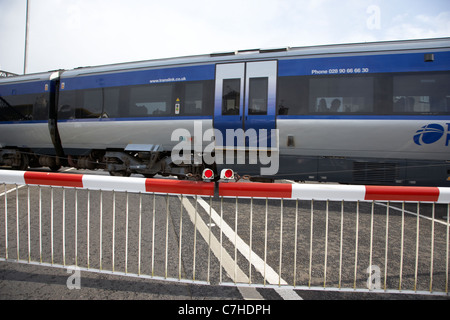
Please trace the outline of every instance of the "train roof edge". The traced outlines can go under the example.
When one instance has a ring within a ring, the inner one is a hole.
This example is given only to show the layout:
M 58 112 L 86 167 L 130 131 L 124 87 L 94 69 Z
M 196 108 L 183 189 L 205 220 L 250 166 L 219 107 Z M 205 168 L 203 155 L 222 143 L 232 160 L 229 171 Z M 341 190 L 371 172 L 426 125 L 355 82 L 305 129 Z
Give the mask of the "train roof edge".
M 291 47 L 270 48 L 256 49 L 249 49 L 185 56 L 154 59 L 129 62 L 124 62 L 93 66 L 87 66 L 64 70 L 64 69 L 21 75 L 13 75 L 9 77 L 0 78 L 0 83 L 34 79 L 38 80 L 51 79 L 55 74 L 67 76 L 77 76 L 107 72 L 117 72 L 129 70 L 164 67 L 173 67 L 185 65 L 198 64 L 221 63 L 244 60 L 264 60 L 284 57 L 285 58 L 303 56 L 312 56 L 342 54 L 367 54 L 373 52 L 391 52 L 409 50 L 421 50 L 450 49 L 450 37 L 401 40 L 331 44 Z

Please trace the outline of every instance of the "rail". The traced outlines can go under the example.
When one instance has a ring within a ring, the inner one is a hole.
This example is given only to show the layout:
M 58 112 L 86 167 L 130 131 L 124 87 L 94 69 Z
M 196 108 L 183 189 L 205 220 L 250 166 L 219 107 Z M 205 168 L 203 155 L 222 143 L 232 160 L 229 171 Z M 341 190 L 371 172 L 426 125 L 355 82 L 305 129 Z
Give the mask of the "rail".
M 82 174 L 0 170 L 0 220 L 0 261 L 17 262 L 65 268 L 75 266 L 83 271 L 108 273 L 159 280 L 223 285 L 395 293 L 411 293 L 448 295 L 449 263 L 449 230 L 450 188 L 430 187 L 357 186 L 351 185 L 232 182 L 202 182 L 159 179 L 130 178 Z

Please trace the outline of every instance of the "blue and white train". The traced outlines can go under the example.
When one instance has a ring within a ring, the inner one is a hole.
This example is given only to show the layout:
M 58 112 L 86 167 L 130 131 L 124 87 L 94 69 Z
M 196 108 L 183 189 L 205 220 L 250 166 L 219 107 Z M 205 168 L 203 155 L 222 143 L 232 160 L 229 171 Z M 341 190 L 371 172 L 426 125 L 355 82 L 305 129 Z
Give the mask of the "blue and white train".
M 42 166 L 57 170 L 62 166 L 106 170 L 115 175 L 142 174 L 150 178 L 156 174 L 198 178 L 209 168 L 207 178 L 218 177 L 222 169 L 228 168 L 241 177 L 248 175 L 253 180 L 284 179 L 364 184 L 417 185 L 450 186 L 450 38 L 434 39 L 239 51 L 91 67 L 10 77 L 0 79 L 0 165 L 20 169 Z M 175 160 L 173 150 L 181 147 L 183 160 Z

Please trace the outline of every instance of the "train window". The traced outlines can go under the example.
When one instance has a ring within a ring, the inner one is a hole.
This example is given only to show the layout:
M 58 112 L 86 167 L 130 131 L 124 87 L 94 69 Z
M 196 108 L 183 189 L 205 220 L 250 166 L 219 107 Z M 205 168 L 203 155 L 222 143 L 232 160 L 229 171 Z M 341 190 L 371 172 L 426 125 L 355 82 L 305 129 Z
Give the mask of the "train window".
M 120 89 L 119 87 L 116 87 L 112 88 L 104 88 L 103 95 L 104 100 L 103 105 L 102 117 L 105 118 L 112 118 L 119 117 L 120 93 Z
M 47 94 L 37 94 L 39 95 L 35 95 L 35 101 L 33 107 L 33 120 L 47 120 L 49 116 L 49 95 Z
M 365 114 L 369 113 L 386 114 L 448 114 L 450 110 L 450 72 L 429 72 L 427 73 L 406 73 L 400 74 L 388 73 L 373 75 L 322 76 L 318 77 L 304 76 L 296 76 L 280 77 L 278 81 L 277 104 L 278 108 L 277 115 L 329 114 Z
M 267 110 L 268 88 L 268 77 L 262 78 L 250 78 L 249 83 L 249 98 L 248 115 L 267 115 Z
M 0 97 L 0 121 L 19 121 L 40 120 L 44 120 L 48 118 L 48 94 L 43 93 L 41 94 L 30 94 L 18 95 L 4 96 Z
M 73 119 L 96 118 L 101 118 L 103 106 L 103 89 L 92 89 L 88 90 L 77 90 L 61 91 L 59 98 L 58 119 Z
M 425 73 L 421 74 L 397 75 L 393 77 L 393 113 L 423 113 L 427 114 L 440 113 L 448 113 L 450 110 L 450 88 L 448 85 L 450 82 L 450 74 L 430 74 Z
M 71 119 L 96 118 L 105 117 L 103 118 L 119 117 L 120 87 L 115 87 L 113 88 L 103 88 L 88 90 L 79 90 L 61 91 L 59 98 L 58 119 Z
M 167 116 L 171 115 L 172 105 L 172 98 L 173 84 L 158 84 L 156 85 L 151 85 L 131 87 L 130 94 L 130 102 L 129 117 L 142 117 L 163 116 Z
M 59 96 L 58 119 L 73 119 L 75 118 L 75 114 L 76 96 L 77 98 L 76 91 L 71 90 L 73 91 L 61 91 Z
M 97 118 L 101 117 L 102 112 L 103 108 L 103 92 L 101 88 L 100 89 L 86 90 L 81 90 L 77 93 L 81 95 L 80 100 L 83 102 L 76 108 L 75 113 L 76 118 Z
M 202 114 L 203 104 L 203 83 L 186 83 L 184 87 L 185 93 L 185 99 L 184 104 L 182 110 L 182 114 L 189 115 L 193 115 Z
M 212 113 L 213 97 L 213 89 L 214 81 L 198 81 L 200 82 L 171 83 L 103 88 L 84 90 L 77 90 L 61 91 L 59 98 L 58 119 L 108 118 L 147 117 L 170 116 L 174 115 L 174 102 L 178 97 L 182 106 L 178 114 L 185 115 L 209 115 Z
M 215 81 L 213 80 L 210 80 L 206 81 L 202 81 L 203 85 L 203 102 L 202 115 L 212 115 L 214 110 L 214 91 Z
M 372 77 L 324 77 L 322 78 L 310 78 L 310 91 L 309 98 L 310 102 L 309 106 L 310 112 L 315 113 L 366 113 L 373 112 L 373 100 L 374 94 L 373 92 L 374 82 Z
M 239 115 L 240 111 L 240 95 L 241 79 L 223 79 L 223 88 L 222 95 L 223 93 L 222 102 L 222 115 Z
M 294 76 L 290 76 L 288 77 L 281 77 L 278 79 L 277 110 L 278 115 L 300 115 L 308 113 L 308 103 L 307 99 L 309 90 L 309 86 L 308 77 Z
M 177 93 L 175 98 L 180 98 L 182 101 L 174 103 L 180 103 L 180 111 L 175 110 L 175 114 L 185 115 L 189 116 L 200 115 L 204 116 L 208 115 L 212 115 L 213 110 L 214 98 L 214 81 L 203 81 L 187 82 L 177 83 L 176 87 L 178 88 Z

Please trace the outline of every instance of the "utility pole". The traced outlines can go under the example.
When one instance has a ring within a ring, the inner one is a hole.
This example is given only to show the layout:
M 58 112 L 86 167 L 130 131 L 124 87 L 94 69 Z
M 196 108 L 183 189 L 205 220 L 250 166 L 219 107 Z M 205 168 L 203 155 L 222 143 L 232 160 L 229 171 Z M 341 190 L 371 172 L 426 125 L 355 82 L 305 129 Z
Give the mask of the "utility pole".
M 27 66 L 27 60 L 28 42 L 28 38 L 29 20 L 29 0 L 26 0 L 26 24 L 25 37 L 25 41 L 24 60 L 24 69 L 23 73 L 26 74 Z

